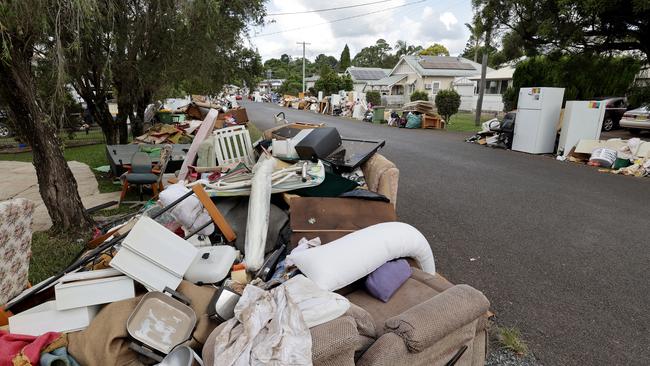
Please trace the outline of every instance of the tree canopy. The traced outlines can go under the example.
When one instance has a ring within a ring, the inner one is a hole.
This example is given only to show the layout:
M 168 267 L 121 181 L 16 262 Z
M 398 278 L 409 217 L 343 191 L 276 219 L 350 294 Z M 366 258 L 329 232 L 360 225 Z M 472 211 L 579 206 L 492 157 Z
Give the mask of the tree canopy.
M 434 44 L 419 52 L 420 55 L 437 56 L 449 56 L 449 52 L 447 48 L 443 45 L 438 43 L 434 43 Z
M 338 69 L 340 72 L 344 72 L 347 68 L 351 66 L 351 58 L 349 48 L 347 44 L 345 44 L 344 48 L 341 53 L 338 65 Z
M 512 45 L 518 46 L 528 57 L 553 52 L 582 53 L 586 52 L 607 53 L 627 51 L 640 53 L 647 62 L 650 53 L 650 3 L 646 0 L 583 0 L 575 1 L 553 0 L 473 0 L 481 19 L 491 19 L 495 21 L 494 30 L 516 35 L 510 39 Z
M 383 39 L 378 39 L 374 45 L 363 48 L 360 52 L 356 54 L 352 62 L 353 66 L 364 67 L 369 67 L 392 68 L 396 63 L 398 58 L 390 52 L 393 48 Z

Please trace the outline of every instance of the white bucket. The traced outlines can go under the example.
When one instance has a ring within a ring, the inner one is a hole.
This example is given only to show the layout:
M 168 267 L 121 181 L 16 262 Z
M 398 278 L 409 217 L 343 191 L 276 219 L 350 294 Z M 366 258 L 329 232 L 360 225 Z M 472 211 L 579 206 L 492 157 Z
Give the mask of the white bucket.
M 608 168 L 612 167 L 617 157 L 617 151 L 612 149 L 606 148 L 597 148 L 593 150 L 593 151 L 589 161 L 590 165 L 594 165 L 602 167 Z

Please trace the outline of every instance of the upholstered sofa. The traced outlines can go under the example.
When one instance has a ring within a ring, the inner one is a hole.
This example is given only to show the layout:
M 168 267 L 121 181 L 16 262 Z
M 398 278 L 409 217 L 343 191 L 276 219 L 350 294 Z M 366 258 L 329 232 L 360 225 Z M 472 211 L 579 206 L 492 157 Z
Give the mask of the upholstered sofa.
M 311 329 L 313 362 L 315 366 L 344 365 L 445 365 L 457 356 L 456 366 L 476 366 L 484 364 L 487 351 L 487 331 L 489 302 L 481 292 L 467 285 L 454 285 L 439 275 L 434 276 L 413 267 L 413 274 L 386 304 L 369 295 L 360 285 L 355 288 L 348 288 L 345 295 L 353 304 L 346 314 L 334 320 Z

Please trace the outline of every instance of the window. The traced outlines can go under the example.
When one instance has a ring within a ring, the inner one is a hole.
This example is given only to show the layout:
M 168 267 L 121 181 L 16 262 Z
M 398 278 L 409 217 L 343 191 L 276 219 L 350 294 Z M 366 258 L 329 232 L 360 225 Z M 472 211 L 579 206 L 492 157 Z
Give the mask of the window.
M 502 80 L 501 83 L 499 94 L 504 94 L 506 90 L 508 87 L 508 80 Z
M 498 87 L 499 85 L 497 81 L 491 80 L 492 81 L 488 81 L 487 85 L 486 94 L 498 94 Z
M 431 83 L 425 83 L 424 86 L 425 90 L 431 90 L 431 94 L 437 94 L 440 89 L 440 82 L 438 81 L 434 81 Z
M 440 89 L 440 82 L 436 81 L 437 82 L 433 82 L 432 94 L 437 94 Z

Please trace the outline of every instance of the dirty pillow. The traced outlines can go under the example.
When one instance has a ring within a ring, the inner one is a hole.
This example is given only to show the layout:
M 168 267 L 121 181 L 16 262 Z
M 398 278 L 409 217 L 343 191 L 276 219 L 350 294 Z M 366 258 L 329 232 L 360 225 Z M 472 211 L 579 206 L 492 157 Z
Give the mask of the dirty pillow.
M 374 297 L 386 303 L 392 296 L 411 275 L 412 273 L 411 267 L 405 259 L 399 259 L 397 260 L 387 262 L 373 272 L 366 278 L 365 285 L 368 292 Z
M 424 272 L 435 274 L 435 264 L 430 245 L 424 236 L 415 228 L 405 223 L 393 222 L 387 222 L 370 226 L 342 237 L 330 243 L 286 256 L 293 261 L 303 274 L 323 289 L 330 291 L 338 290 L 368 275 L 385 263 L 394 259 L 411 257 L 415 259 Z

